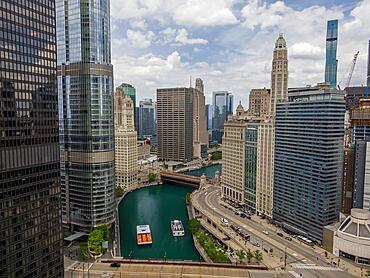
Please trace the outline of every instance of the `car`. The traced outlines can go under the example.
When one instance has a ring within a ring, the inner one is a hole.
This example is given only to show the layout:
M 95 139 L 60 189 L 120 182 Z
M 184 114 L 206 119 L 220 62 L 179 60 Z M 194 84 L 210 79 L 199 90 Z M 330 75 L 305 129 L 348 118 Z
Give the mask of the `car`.
M 285 237 L 286 240 L 291 241 L 292 241 L 292 238 L 287 236 L 288 237 Z
M 225 241 L 227 241 L 231 239 L 229 238 L 231 237 L 227 236 L 222 239 Z
M 229 224 L 228 220 L 224 218 L 221 218 L 221 224 L 225 226 L 228 226 Z
M 240 217 L 245 218 L 246 218 L 247 215 L 244 213 L 242 213 L 241 212 Z
M 281 232 L 278 232 L 277 235 L 281 237 L 285 237 L 284 236 Z
M 247 219 L 251 219 L 251 217 L 248 213 L 246 216 Z
M 241 214 L 237 211 L 235 211 L 234 213 L 235 215 L 239 215 Z
M 120 263 L 116 262 L 113 262 L 109 265 L 112 267 L 120 267 Z
M 265 230 L 263 232 L 266 236 L 267 234 L 268 236 L 269 232 Z
M 253 245 L 257 247 L 261 247 L 260 246 L 258 242 L 254 242 Z

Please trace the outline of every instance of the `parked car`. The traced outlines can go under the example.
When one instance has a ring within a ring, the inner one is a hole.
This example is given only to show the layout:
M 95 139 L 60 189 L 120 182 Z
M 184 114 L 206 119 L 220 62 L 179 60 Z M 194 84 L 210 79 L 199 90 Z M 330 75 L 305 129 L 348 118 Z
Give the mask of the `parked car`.
M 265 230 L 263 232 L 266 236 L 267 234 L 268 236 L 269 232 Z
M 251 219 L 251 217 L 248 213 L 246 216 L 247 219 Z
M 284 236 L 281 232 L 278 232 L 277 235 L 281 237 L 285 237 Z
M 228 220 L 224 218 L 221 218 L 221 224 L 225 226 L 228 226 L 229 224 Z
M 287 236 L 288 237 L 285 237 L 286 240 L 291 241 L 292 241 L 292 238 Z
M 240 217 L 245 218 L 246 218 L 247 215 L 244 213 L 242 213 L 241 212 Z
M 112 267 L 120 267 L 120 263 L 116 262 L 113 262 L 109 265 Z

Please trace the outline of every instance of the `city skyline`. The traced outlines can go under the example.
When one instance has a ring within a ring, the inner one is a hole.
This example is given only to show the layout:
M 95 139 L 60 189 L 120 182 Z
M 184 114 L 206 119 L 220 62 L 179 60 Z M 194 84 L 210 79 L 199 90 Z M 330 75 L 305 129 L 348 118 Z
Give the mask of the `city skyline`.
M 293 88 L 324 81 L 325 59 L 325 44 L 327 20 L 339 19 L 338 61 L 338 83 L 344 85 L 353 56 L 359 49 L 360 53 L 353 76 L 352 85 L 366 84 L 366 60 L 369 35 L 366 31 L 370 24 L 366 17 L 370 10 L 370 1 L 325 1 L 325 5 L 317 1 L 305 1 L 299 4 L 288 1 L 284 2 L 264 1 L 218 1 L 212 5 L 219 8 L 211 9 L 208 13 L 214 13 L 218 21 L 210 21 L 202 15 L 201 9 L 207 8 L 208 1 L 186 5 L 190 0 L 181 5 L 177 0 L 172 4 L 158 0 L 158 4 L 138 3 L 134 0 L 123 2 L 112 0 L 112 31 L 113 63 L 116 67 L 115 74 L 115 82 L 131 82 L 138 90 L 138 98 L 155 98 L 155 89 L 174 86 L 189 86 L 189 78 L 201 77 L 204 81 L 205 87 L 206 103 L 211 103 L 212 90 L 227 90 L 235 95 L 235 104 L 242 100 L 243 107 L 248 108 L 248 94 L 251 88 L 269 87 L 270 47 L 278 33 L 282 32 L 289 41 L 288 47 L 291 63 L 290 84 Z M 180 9 L 185 9 L 195 16 L 186 20 Z M 296 28 L 296 20 L 301 28 Z

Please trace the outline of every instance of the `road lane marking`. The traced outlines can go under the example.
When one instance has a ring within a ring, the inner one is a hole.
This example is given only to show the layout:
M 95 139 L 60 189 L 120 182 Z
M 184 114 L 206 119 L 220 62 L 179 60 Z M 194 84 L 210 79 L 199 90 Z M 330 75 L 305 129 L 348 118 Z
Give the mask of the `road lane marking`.
M 296 278 L 300 278 L 301 276 L 297 273 L 294 271 L 289 271 L 289 272 L 292 276 Z

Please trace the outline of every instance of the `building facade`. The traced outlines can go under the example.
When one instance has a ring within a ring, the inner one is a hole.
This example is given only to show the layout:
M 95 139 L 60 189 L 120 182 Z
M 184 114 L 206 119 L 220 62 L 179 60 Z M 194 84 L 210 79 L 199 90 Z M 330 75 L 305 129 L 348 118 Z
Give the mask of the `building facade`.
M 139 116 L 140 115 L 137 115 L 138 112 L 136 108 L 136 89 L 133 85 L 126 83 L 122 83 L 118 88 L 120 89 L 128 95 L 129 95 L 132 101 L 135 108 L 134 109 L 134 117 L 135 129 L 138 130 L 139 130 L 138 124 Z
M 274 173 L 274 146 L 275 114 L 277 103 L 287 100 L 288 94 L 288 55 L 286 43 L 283 34 L 279 34 L 273 53 L 271 77 L 270 110 L 269 116 L 263 117 L 259 124 L 258 132 L 257 153 L 257 170 L 256 193 L 256 209 L 257 213 L 265 215 L 270 218 L 272 217 L 273 201 Z
M 37 1 L 6 1 L 0 1 L 0 169 L 0 277 L 63 277 L 62 228 L 61 222 L 59 144 L 58 131 L 58 100 L 56 88 L 56 49 L 55 0 Z
M 213 92 L 213 105 L 212 103 L 213 109 L 213 124 L 212 128 L 215 132 L 216 136 L 211 139 L 214 141 L 218 141 L 218 143 L 221 143 L 221 140 L 224 127 L 224 123 L 226 122 L 228 116 L 232 114 L 233 112 L 233 95 L 230 93 L 226 91 L 215 91 L 217 92 Z
M 183 88 L 175 88 L 157 89 L 157 129 L 158 151 L 158 159 L 164 161 L 190 161 L 193 157 L 193 88 Z
M 139 134 L 140 138 L 151 137 L 156 134 L 156 122 L 155 103 L 151 100 L 153 99 L 144 99 L 139 102 L 138 120 L 139 119 L 138 125 L 139 129 Z
M 205 108 L 206 110 L 207 129 L 207 130 L 211 130 L 212 129 L 213 115 L 213 108 L 211 104 L 206 104 Z
M 79 230 L 90 231 L 93 227 L 104 224 L 110 225 L 115 221 L 114 170 L 114 130 L 113 99 L 113 68 L 111 64 L 110 39 L 110 0 L 96 0 L 90 1 L 88 6 L 86 1 L 56 0 L 58 82 L 60 146 L 62 196 L 62 216 L 63 224 L 71 230 Z
M 342 195 L 341 198 L 342 198 L 341 205 L 341 212 L 345 214 L 350 214 L 351 209 L 353 206 L 353 198 L 354 180 L 355 160 L 354 156 L 355 154 L 355 150 L 353 146 L 349 146 L 344 148 L 343 171 Z
M 343 164 L 344 116 L 345 108 L 343 92 L 332 89 L 317 89 L 313 88 L 312 91 L 304 91 L 290 94 L 288 101 L 279 103 L 276 110 L 275 145 L 274 193 L 273 204 L 273 218 L 287 229 L 313 239 L 322 240 L 323 227 L 338 221 L 341 201 L 342 172 Z
M 270 90 L 265 88 L 261 89 L 253 89 L 250 91 L 249 98 L 249 105 L 248 114 L 252 117 L 267 117 L 270 113 Z
M 134 105 L 130 96 L 123 91 L 119 86 L 116 90 L 114 98 L 115 120 L 115 174 L 116 186 L 124 189 L 124 191 L 130 191 L 136 188 L 138 184 L 138 157 L 137 134 L 134 124 Z
M 202 79 L 198 78 L 196 80 L 196 87 L 193 91 L 193 139 L 193 156 L 198 158 L 202 158 L 202 154 L 207 156 L 207 152 L 203 150 L 208 148 L 208 137 L 207 128 L 206 123 L 207 125 L 205 110 L 205 97 L 203 91 L 203 83 Z
M 337 57 L 337 52 L 338 30 L 338 20 L 329 20 L 327 23 L 326 47 L 326 53 L 325 76 L 325 82 L 331 86 L 332 88 L 336 88 L 337 84 L 337 66 L 338 62 Z

